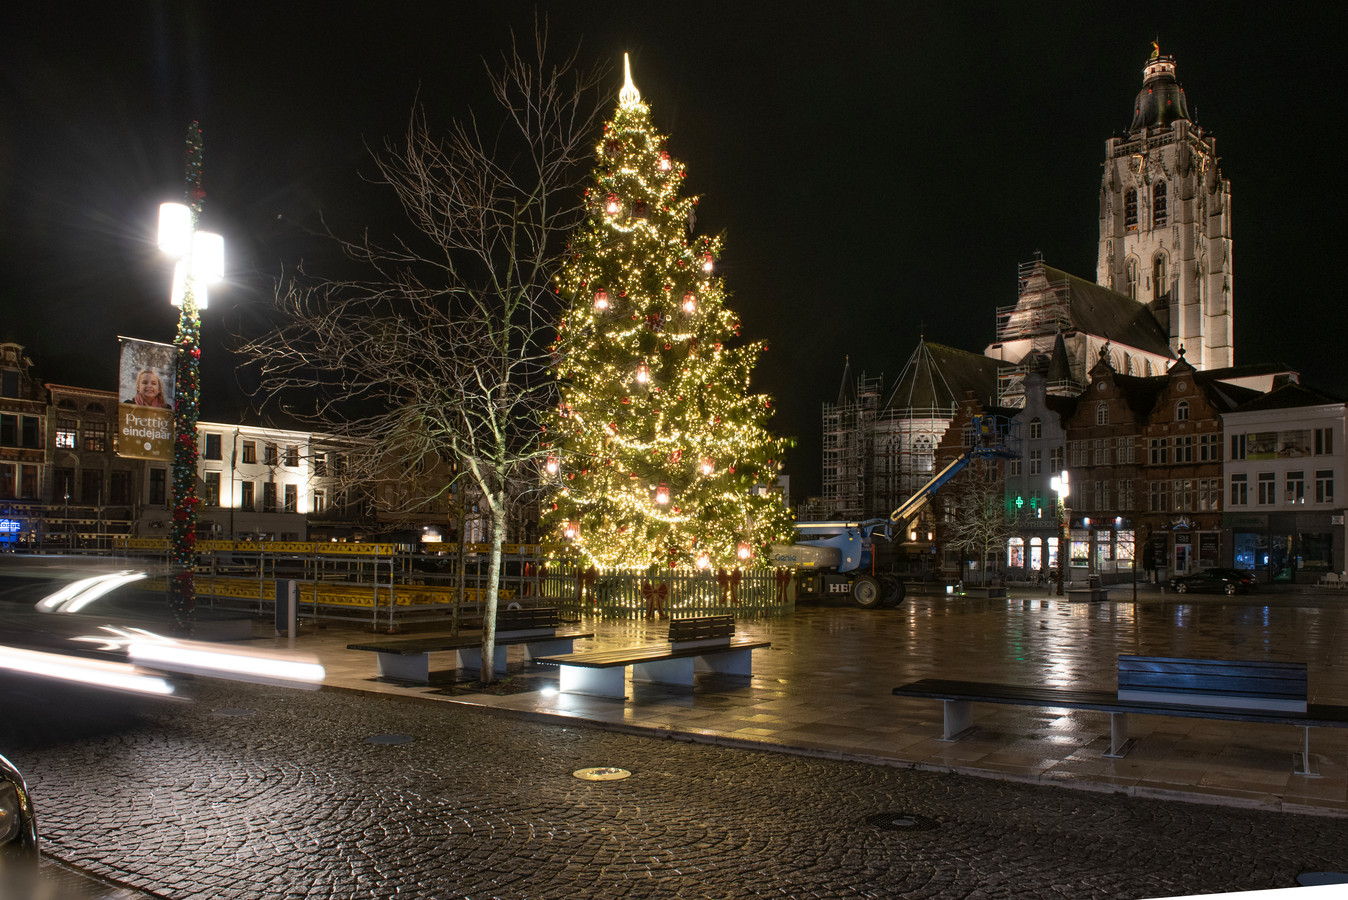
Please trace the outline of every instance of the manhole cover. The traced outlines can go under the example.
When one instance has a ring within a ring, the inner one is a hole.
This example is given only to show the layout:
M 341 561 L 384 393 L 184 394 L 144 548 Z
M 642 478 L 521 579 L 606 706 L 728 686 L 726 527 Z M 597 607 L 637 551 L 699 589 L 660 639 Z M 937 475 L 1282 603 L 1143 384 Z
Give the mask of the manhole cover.
M 1299 886 L 1318 886 L 1348 884 L 1348 874 L 1336 872 L 1306 872 L 1298 875 L 1296 881 Z
M 609 781 L 625 779 L 631 775 L 630 771 L 614 767 L 591 767 L 577 770 L 572 773 L 577 779 L 592 781 Z
M 903 812 L 886 812 L 869 816 L 865 821 L 869 825 L 891 830 L 916 832 L 934 830 L 939 826 L 936 821 L 927 817 L 915 814 Z
M 244 708 L 223 708 L 215 711 L 214 715 L 228 717 L 237 717 L 250 716 L 254 714 L 256 710 Z
M 366 743 L 385 745 L 405 744 L 414 741 L 414 736 L 403 734 L 383 734 L 373 736 L 366 739 Z

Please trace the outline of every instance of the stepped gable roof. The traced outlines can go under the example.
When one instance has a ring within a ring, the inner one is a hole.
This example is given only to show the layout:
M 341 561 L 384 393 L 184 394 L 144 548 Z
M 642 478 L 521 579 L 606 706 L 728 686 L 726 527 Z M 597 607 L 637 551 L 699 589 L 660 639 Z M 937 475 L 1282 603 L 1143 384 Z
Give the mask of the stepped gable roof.
M 1245 412 L 1294 408 L 1312 406 L 1341 404 L 1345 402 L 1343 398 L 1333 397 L 1299 383 L 1289 382 L 1265 394 L 1258 395 L 1228 411 Z
M 1112 377 L 1120 395 L 1137 417 L 1147 417 L 1155 405 L 1157 397 L 1167 385 L 1168 380 L 1167 376 L 1129 376 L 1115 373 Z
M 884 407 L 890 409 L 939 409 L 952 410 L 972 392 L 976 398 L 986 398 L 990 404 L 997 395 L 998 370 L 1011 364 L 977 354 L 920 339 L 919 344 L 905 366 Z
M 1136 99 L 1133 117 L 1129 131 L 1135 133 L 1149 126 L 1169 126 L 1172 121 L 1189 119 L 1185 94 L 1175 77 L 1175 63 L 1172 57 L 1160 55 L 1158 44 L 1153 43 L 1153 51 L 1144 68 L 1144 83 Z
M 1167 333 L 1146 306 L 1125 295 L 1095 283 L 1045 265 L 1043 269 L 1046 278 L 1051 282 L 1066 281 L 1069 287 L 1069 315 L 1073 324 L 1078 331 L 1104 338 L 1114 343 L 1171 358 L 1175 356 L 1170 347 Z

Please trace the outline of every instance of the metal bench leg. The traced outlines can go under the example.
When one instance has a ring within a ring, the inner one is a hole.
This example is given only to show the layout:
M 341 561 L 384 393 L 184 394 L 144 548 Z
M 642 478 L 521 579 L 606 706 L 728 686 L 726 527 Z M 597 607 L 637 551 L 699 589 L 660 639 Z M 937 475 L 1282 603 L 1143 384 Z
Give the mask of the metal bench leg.
M 526 659 L 531 662 L 538 657 L 543 657 L 573 653 L 574 639 L 570 638 L 559 638 L 532 642 L 525 645 Z
M 588 694 L 620 700 L 625 700 L 625 667 L 595 668 L 560 665 L 559 688 L 561 692 Z
M 650 682 L 690 686 L 694 685 L 694 660 L 691 656 L 682 658 L 636 663 L 632 664 L 632 681 L 637 682 Z
M 751 657 L 752 651 L 748 649 L 737 650 L 715 653 L 711 653 L 695 658 L 695 671 L 744 676 L 751 676 Z
M 1102 755 L 1111 758 L 1123 758 L 1132 748 L 1135 741 L 1129 737 L 1128 728 L 1128 713 L 1110 713 L 1111 721 L 1111 741 L 1109 750 Z
M 1294 754 L 1294 773 L 1309 777 L 1320 777 L 1318 773 L 1312 770 L 1312 764 L 1309 745 L 1310 726 L 1303 726 L 1304 737 L 1302 751 Z
M 377 670 L 380 677 L 409 682 L 425 683 L 429 682 L 429 654 L 425 653 L 413 655 L 377 652 Z
M 944 734 L 942 740 L 947 741 L 957 741 L 973 728 L 971 702 L 958 700 L 943 700 L 944 714 Z
M 457 663 L 458 668 L 480 672 L 481 668 L 482 656 L 480 648 L 467 648 L 456 651 Z M 496 674 L 505 674 L 507 670 L 507 648 L 503 646 L 495 646 L 493 656 L 493 666 Z

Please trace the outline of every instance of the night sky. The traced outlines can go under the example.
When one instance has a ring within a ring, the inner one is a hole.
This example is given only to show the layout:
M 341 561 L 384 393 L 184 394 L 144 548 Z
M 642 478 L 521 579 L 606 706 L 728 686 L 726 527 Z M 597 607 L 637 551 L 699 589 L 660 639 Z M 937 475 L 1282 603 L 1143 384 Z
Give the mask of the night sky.
M 795 501 L 820 489 L 820 405 L 837 397 L 846 355 L 856 371 L 896 378 L 920 337 L 978 352 L 993 339 L 995 308 L 1014 303 L 1017 265 L 1041 251 L 1051 265 L 1094 280 L 1103 142 L 1127 128 L 1152 39 L 1174 58 L 1194 122 L 1216 137 L 1224 175 L 1233 182 L 1236 363 L 1282 362 L 1332 394 L 1348 394 L 1342 351 L 1348 316 L 1340 283 L 1345 115 L 1344 15 L 1335 4 L 1133 3 L 722 3 L 547 3 L 536 7 L 548 17 L 551 47 L 612 64 L 615 106 L 623 50 L 632 54 L 634 80 L 699 195 L 698 230 L 727 235 L 721 272 L 746 336 L 770 342 L 755 385 L 776 397 L 775 427 L 800 441 L 786 463 Z M 158 203 L 182 198 L 184 134 L 196 118 L 204 133 L 206 206 L 202 227 L 225 236 L 229 282 L 214 290 L 203 320 L 203 417 L 234 422 L 246 416 L 248 385 L 227 348 L 231 336 L 263 325 L 275 282 L 300 261 L 315 275 L 337 260 L 315 235 L 322 218 L 341 234 L 405 228 L 387 192 L 362 180 L 373 172 L 367 148 L 399 134 L 418 95 L 434 126 L 484 108 L 482 62 L 508 47 L 511 29 L 531 36 L 535 4 L 507 2 L 137 2 L 8 4 L 0 19 L 0 336 L 26 345 L 44 381 L 114 389 L 117 335 L 171 342 L 177 317 L 168 300 L 171 266 L 153 247 Z

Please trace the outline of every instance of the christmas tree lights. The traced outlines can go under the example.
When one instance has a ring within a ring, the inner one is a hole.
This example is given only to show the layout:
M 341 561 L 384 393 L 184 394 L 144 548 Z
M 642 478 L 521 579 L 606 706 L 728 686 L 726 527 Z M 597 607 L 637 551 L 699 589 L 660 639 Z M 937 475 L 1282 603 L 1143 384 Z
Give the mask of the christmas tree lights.
M 686 169 L 670 156 L 627 69 L 618 107 L 596 149 L 598 164 L 587 197 L 591 214 L 572 240 L 568 262 L 558 278 L 558 293 L 572 302 L 560 325 L 554 349 L 562 400 L 546 427 L 560 471 L 547 475 L 555 490 L 545 523 L 556 536 L 570 540 L 584 562 L 602 569 L 746 565 L 770 543 L 790 537 L 790 515 L 775 492 L 753 489 L 774 484 L 788 442 L 769 433 L 770 397 L 749 392 L 750 374 L 764 344 L 738 341 L 739 319 L 728 306 L 716 266 L 722 238 L 691 235 L 697 198 L 681 193 Z

